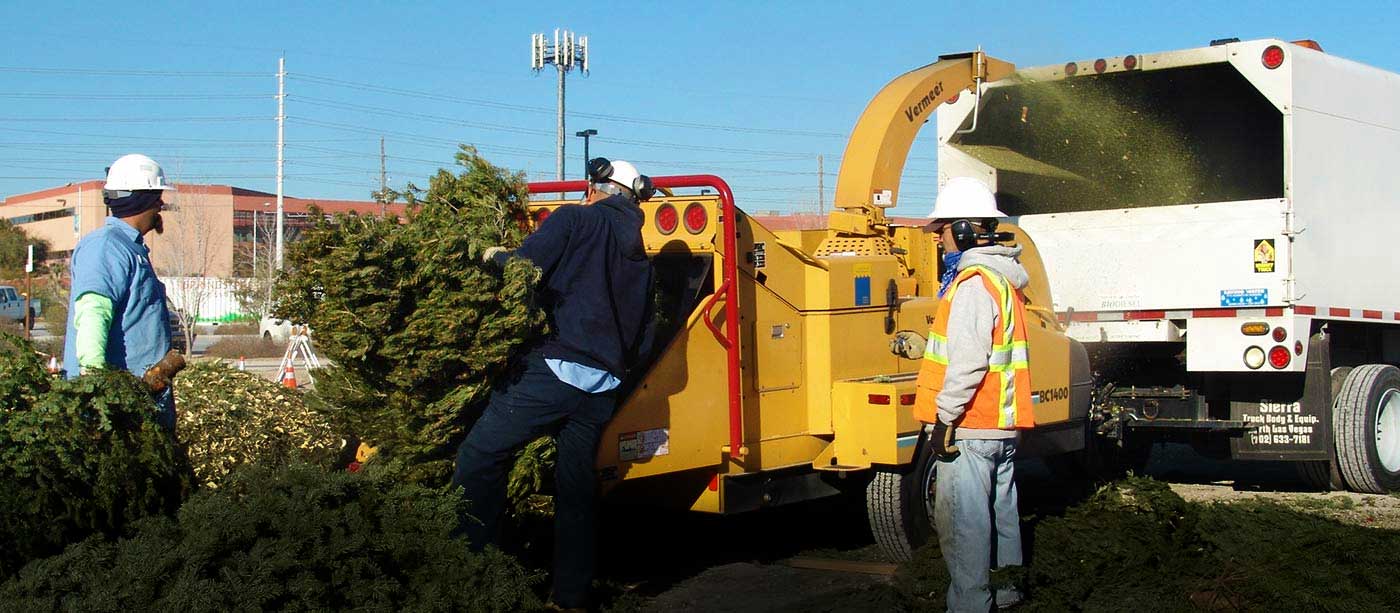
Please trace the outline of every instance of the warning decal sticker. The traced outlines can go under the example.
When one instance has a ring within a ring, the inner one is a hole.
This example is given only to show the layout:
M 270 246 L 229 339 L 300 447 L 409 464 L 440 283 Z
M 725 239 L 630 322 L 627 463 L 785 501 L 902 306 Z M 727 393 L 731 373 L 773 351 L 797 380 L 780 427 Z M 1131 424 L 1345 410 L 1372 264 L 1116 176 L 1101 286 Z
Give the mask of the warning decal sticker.
M 1276 251 L 1274 239 L 1255 239 L 1253 242 L 1253 251 L 1254 271 L 1257 273 L 1271 273 L 1275 272 Z
M 636 461 L 669 454 L 669 433 L 667 428 L 654 429 L 620 434 L 618 448 L 620 461 Z

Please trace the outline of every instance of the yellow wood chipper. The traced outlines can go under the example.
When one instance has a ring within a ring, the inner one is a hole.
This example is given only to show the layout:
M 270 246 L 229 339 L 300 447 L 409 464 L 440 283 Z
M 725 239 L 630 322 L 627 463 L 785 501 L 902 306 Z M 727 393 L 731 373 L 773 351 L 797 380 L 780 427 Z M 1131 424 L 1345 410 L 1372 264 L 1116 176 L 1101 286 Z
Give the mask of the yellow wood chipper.
M 939 276 L 937 239 L 917 226 L 894 223 L 884 212 L 898 202 L 899 180 L 914 137 L 940 103 L 981 91 L 981 84 L 1010 76 L 1014 67 L 978 52 L 949 56 L 898 77 L 881 90 L 859 118 L 845 151 L 827 229 L 772 232 L 739 209 L 725 181 L 712 175 L 654 177 L 663 194 L 644 203 L 644 238 L 658 278 L 657 345 L 622 391 L 620 407 L 600 443 L 597 469 L 608 499 L 730 514 L 839 494 L 866 495 L 871 528 L 887 554 L 903 560 L 931 534 L 932 461 L 911 412 L 919 362 L 894 355 L 890 342 L 900 330 L 926 334 L 934 315 Z M 1092 440 L 1088 417 L 1093 385 L 1084 348 L 1069 338 L 1051 308 L 1048 280 L 1033 241 L 1012 224 L 1003 225 L 1016 236 L 1031 281 L 1025 292 L 1031 318 L 1030 357 L 1037 427 L 1026 435 L 1018 455 L 1060 455 L 1084 451 Z M 583 181 L 530 184 L 535 195 L 584 190 Z M 535 199 L 530 204 L 536 224 L 565 201 Z

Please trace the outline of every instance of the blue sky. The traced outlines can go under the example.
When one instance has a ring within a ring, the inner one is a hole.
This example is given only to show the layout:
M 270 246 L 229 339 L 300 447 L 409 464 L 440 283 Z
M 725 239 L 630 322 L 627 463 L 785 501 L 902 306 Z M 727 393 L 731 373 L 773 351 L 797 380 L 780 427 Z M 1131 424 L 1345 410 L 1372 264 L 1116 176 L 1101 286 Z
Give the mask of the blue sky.
M 151 154 L 179 179 L 274 191 L 276 58 L 287 57 L 287 195 L 364 200 L 378 185 L 379 135 L 385 136 L 391 186 L 419 182 L 449 161 L 457 142 L 474 143 L 492 162 L 544 179 L 554 177 L 555 77 L 552 67 L 537 76 L 529 68 L 529 34 L 564 27 L 591 37 L 592 73 L 568 76 L 568 176 L 578 177 L 583 151 L 574 131 L 597 128 L 592 154 L 636 161 L 646 174 L 710 172 L 726 177 L 748 210 L 815 210 L 818 154 L 826 156 L 826 200 L 829 205 L 845 136 L 870 98 L 890 78 L 946 54 L 983 46 L 991 55 L 1025 66 L 1202 46 L 1215 37 L 1316 39 L 1332 54 L 1400 72 L 1400 47 L 1393 43 L 1400 10 L 1395 3 L 1248 2 L 974 3 L 735 2 L 677 3 L 317 2 L 9 3 L 0 6 L 0 196 L 99 177 L 109 161 L 132 150 Z M 925 129 L 908 168 L 901 211 L 913 214 L 931 201 L 934 191 L 932 129 Z

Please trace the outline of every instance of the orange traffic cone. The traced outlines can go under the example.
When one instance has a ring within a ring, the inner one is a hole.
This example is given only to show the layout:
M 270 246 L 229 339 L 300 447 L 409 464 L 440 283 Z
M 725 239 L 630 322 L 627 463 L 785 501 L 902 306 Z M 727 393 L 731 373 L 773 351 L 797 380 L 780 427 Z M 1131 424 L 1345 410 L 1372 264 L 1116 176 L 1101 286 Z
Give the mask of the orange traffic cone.
M 290 389 L 294 389 L 298 388 L 295 372 L 293 365 L 289 363 L 285 368 L 282 378 L 283 386 Z
M 48 365 L 48 370 L 49 374 L 54 375 L 58 374 L 60 370 L 58 362 L 56 356 L 51 356 Z

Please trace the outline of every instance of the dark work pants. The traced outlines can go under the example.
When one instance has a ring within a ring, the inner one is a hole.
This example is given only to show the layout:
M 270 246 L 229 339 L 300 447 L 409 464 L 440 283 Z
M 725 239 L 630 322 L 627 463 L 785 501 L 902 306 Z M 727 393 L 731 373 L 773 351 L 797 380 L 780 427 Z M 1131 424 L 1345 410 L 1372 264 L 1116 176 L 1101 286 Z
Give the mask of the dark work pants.
M 506 383 L 493 390 L 486 410 L 460 445 L 452 485 L 463 487 L 469 516 L 463 518 L 463 529 L 474 550 L 495 543 L 505 503 L 505 481 L 514 453 L 536 437 L 553 434 L 557 444 L 555 519 L 556 532 L 553 595 L 555 603 L 565 608 L 585 606 L 594 571 L 596 551 L 595 514 L 597 484 L 594 467 L 599 436 L 615 410 L 615 393 L 590 394 L 559 380 L 545 363 L 542 356 L 531 353 Z

